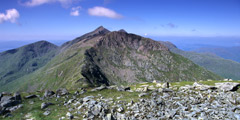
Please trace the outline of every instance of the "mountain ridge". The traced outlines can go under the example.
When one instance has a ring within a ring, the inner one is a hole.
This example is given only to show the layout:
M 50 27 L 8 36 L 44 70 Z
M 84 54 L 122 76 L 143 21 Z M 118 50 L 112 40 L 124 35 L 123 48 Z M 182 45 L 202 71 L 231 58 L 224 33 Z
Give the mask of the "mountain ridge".
M 67 42 L 60 47 L 55 57 L 50 60 L 47 64 L 38 70 L 11 83 L 1 89 L 9 91 L 8 86 L 12 86 L 12 90 L 29 91 L 42 90 L 51 88 L 52 89 L 56 89 L 60 87 L 73 88 L 92 86 L 98 86 L 102 84 L 111 85 L 115 84 L 116 85 L 136 83 L 136 82 L 151 81 L 155 80 L 164 82 L 169 81 L 193 81 L 211 79 L 222 79 L 222 78 L 196 65 L 189 60 L 179 55 L 173 53 L 164 45 L 156 41 L 133 34 L 121 31 L 115 31 L 111 32 L 103 27 L 99 27 L 94 31 Z M 18 88 L 14 87 L 17 83 L 20 87 Z

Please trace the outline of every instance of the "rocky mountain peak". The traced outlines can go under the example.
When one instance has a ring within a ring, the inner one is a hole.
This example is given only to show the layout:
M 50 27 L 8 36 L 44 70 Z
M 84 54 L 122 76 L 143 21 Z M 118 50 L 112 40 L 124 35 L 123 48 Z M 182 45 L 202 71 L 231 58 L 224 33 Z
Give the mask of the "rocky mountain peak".
M 105 33 L 103 34 L 110 32 L 110 31 L 102 26 L 100 26 L 91 33 L 93 34 L 98 34 Z
M 127 33 L 124 29 L 121 29 L 117 32 L 122 32 Z
M 141 50 L 147 52 L 145 51 L 152 50 L 159 50 L 168 51 L 168 48 L 161 43 L 158 42 L 150 39 L 149 38 L 145 38 L 135 34 L 131 34 L 126 32 L 114 31 L 104 36 L 101 43 L 100 41 L 97 45 L 101 45 L 103 44 L 107 46 L 105 47 L 120 47 L 124 48 L 126 47 Z

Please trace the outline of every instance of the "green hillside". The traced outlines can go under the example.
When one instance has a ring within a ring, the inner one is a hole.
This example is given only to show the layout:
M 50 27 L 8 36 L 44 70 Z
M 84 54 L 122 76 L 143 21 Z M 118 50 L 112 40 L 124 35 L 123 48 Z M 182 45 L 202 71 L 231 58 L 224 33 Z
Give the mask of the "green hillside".
M 0 86 L 6 86 L 10 83 L 15 81 L 16 80 L 37 70 L 43 66 L 54 57 L 58 47 L 48 42 L 44 41 L 40 41 L 35 43 L 27 45 L 26 45 L 17 49 L 14 49 L 10 50 L 0 53 Z
M 195 63 L 205 68 L 210 71 L 219 75 L 225 78 L 230 78 L 235 80 L 239 80 L 240 78 L 240 71 L 239 73 L 240 67 L 240 63 L 230 60 L 225 59 L 212 54 L 200 53 L 193 52 L 183 51 L 177 48 L 176 46 L 169 42 L 160 42 L 166 45 L 171 51 L 175 53 L 183 56 L 191 60 Z

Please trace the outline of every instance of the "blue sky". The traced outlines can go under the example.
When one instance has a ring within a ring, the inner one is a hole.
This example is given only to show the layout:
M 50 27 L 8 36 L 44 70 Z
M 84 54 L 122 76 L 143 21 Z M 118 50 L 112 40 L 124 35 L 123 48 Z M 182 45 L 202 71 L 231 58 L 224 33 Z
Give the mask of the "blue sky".
M 215 37 L 219 36 L 230 37 L 240 37 L 240 0 L 0 0 L 0 41 L 9 40 L 70 40 L 92 30 L 101 25 L 110 30 L 115 30 L 124 29 L 129 32 L 145 36 L 183 36 L 206 37 Z

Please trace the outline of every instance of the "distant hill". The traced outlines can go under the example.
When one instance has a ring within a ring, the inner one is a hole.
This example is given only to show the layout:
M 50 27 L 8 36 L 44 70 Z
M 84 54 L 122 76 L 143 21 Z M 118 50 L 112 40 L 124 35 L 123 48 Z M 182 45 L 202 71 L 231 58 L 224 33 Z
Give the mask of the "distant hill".
M 183 51 L 179 49 L 173 44 L 169 42 L 164 42 L 162 41 L 160 42 L 167 46 L 170 50 L 171 51 L 175 53 L 183 56 L 191 60 L 195 63 L 207 69 L 208 70 L 213 72 L 225 78 L 230 78 L 236 80 L 240 80 L 240 63 L 230 60 L 225 59 L 210 53 L 200 53 L 185 51 Z
M 193 50 L 194 52 L 203 53 L 211 53 L 226 59 L 229 59 L 235 61 L 240 62 L 240 46 L 236 46 L 234 47 L 216 47 L 206 48 L 208 47 L 204 48 L 201 48 Z
M 54 57 L 56 52 L 58 48 L 57 46 L 46 41 L 40 41 L 35 43 L 27 45 L 24 46 L 16 49 L 13 49 L 0 53 L 0 85 L 1 87 L 18 79 L 19 78 L 31 73 L 37 70 L 43 66 Z
M 32 73 L 24 76 L 11 82 L 9 82 L 0 88 L 0 91 L 14 91 L 18 90 L 25 91 L 31 91 L 49 89 L 57 89 L 60 87 L 65 87 L 69 89 L 84 87 L 98 86 L 102 84 L 110 85 L 133 84 L 133 83 L 151 81 L 155 80 L 163 82 L 172 81 L 194 81 L 212 79 L 217 80 L 222 78 L 215 74 L 200 67 L 189 60 L 181 56 L 171 52 L 166 46 L 156 41 L 133 34 L 128 33 L 123 30 L 112 32 L 101 26 L 95 30 L 71 41 L 64 43 L 57 51 L 58 54 L 54 57 L 44 66 Z

